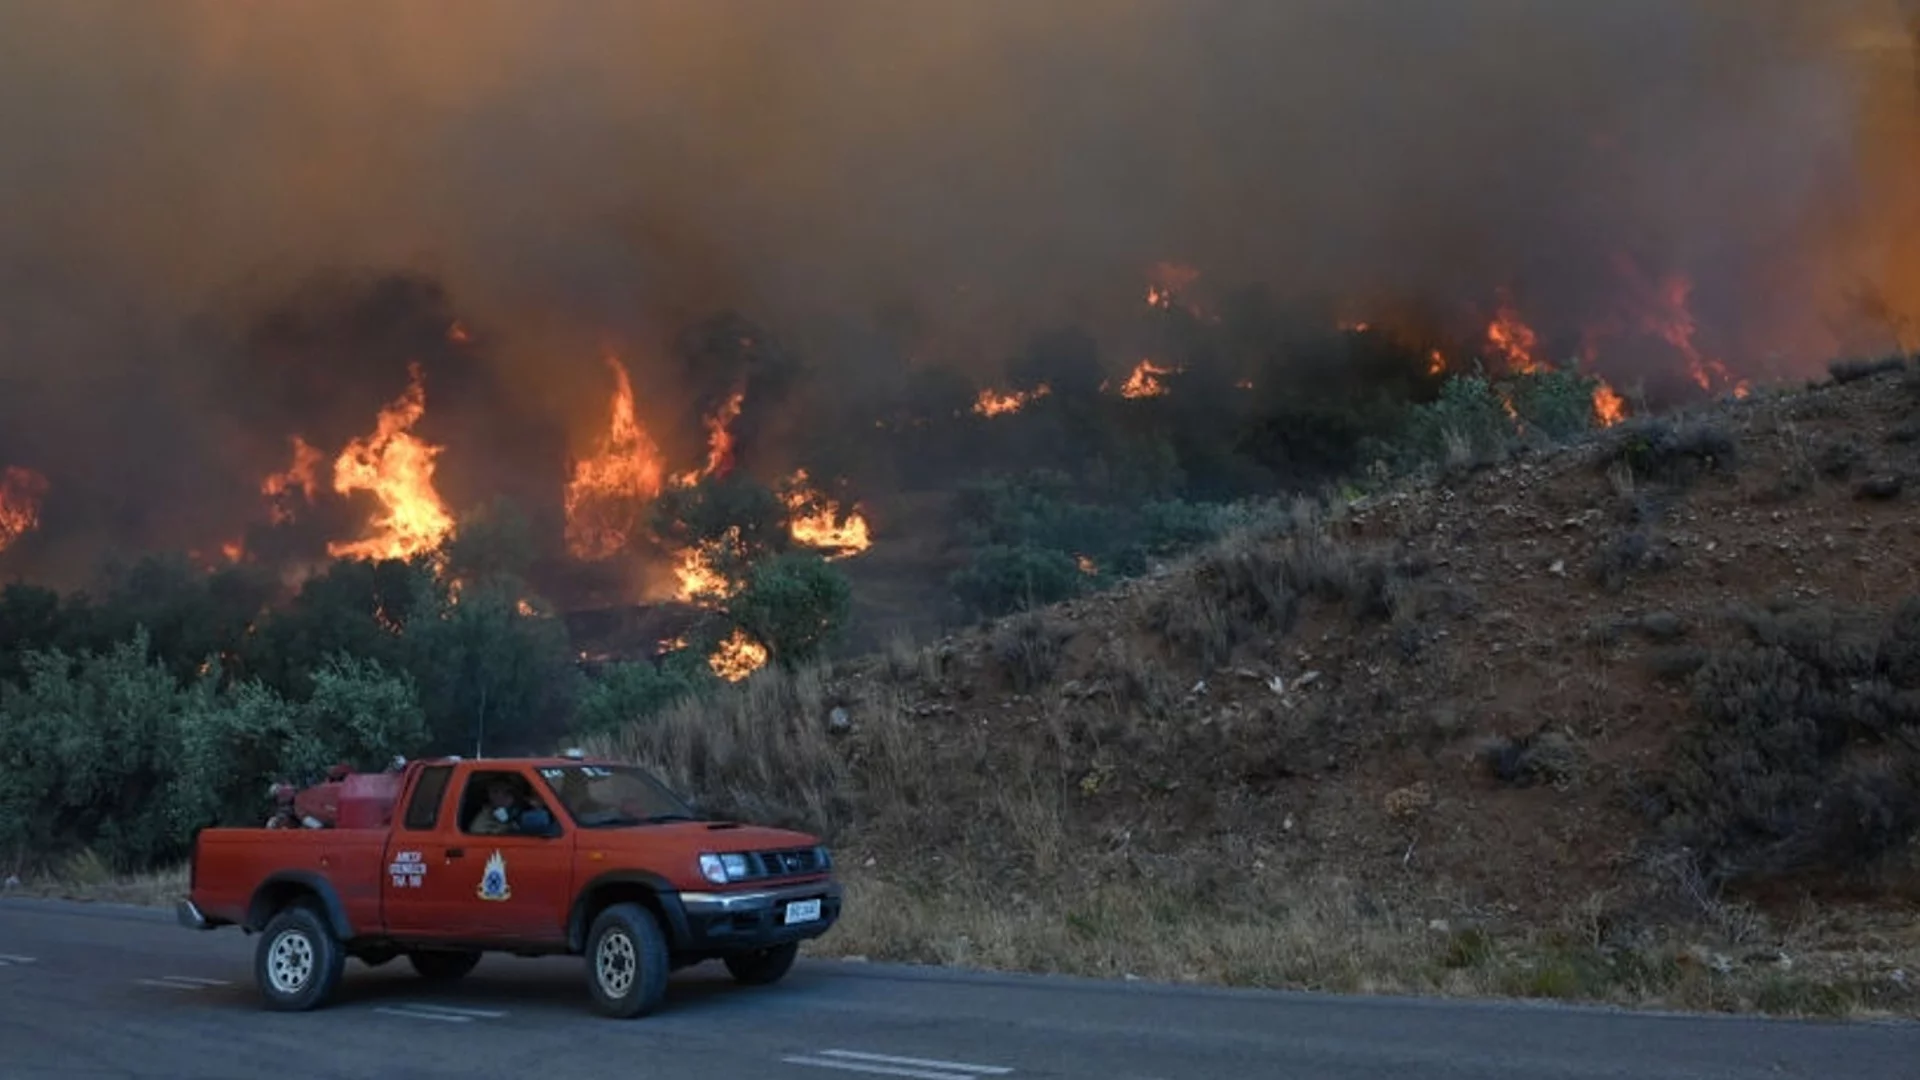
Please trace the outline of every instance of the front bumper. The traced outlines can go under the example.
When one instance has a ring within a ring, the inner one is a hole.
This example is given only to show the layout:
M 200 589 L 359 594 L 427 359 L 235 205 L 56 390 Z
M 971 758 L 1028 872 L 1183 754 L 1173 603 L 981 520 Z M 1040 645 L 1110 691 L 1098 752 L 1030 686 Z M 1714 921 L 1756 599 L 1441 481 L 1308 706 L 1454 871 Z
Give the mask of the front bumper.
M 189 929 L 202 930 L 210 930 L 215 928 L 216 924 L 209 920 L 198 908 L 191 899 L 180 899 L 176 905 L 176 918 L 180 925 Z
M 688 924 L 685 952 L 715 955 L 753 950 L 819 937 L 833 927 L 840 914 L 843 890 L 837 881 L 825 880 L 804 884 L 734 893 L 708 892 L 683 892 L 678 896 Z M 818 917 L 799 922 L 787 922 L 792 905 L 810 901 L 818 901 Z

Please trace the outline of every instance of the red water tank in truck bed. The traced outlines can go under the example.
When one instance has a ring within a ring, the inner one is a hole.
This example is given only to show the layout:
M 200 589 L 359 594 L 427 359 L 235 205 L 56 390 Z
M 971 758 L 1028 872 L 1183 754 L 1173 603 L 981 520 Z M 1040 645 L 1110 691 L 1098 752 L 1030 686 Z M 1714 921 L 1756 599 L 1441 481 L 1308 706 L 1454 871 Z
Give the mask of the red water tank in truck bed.
M 353 773 L 341 766 L 330 770 L 326 781 L 298 791 L 293 798 L 294 819 L 303 823 L 310 819 L 323 828 L 362 829 L 380 829 L 388 825 L 402 786 L 404 774 L 398 771 L 374 773 Z
M 398 772 L 352 774 L 342 781 L 338 798 L 337 827 L 344 829 L 385 829 L 391 822 L 393 809 L 401 791 L 403 774 Z

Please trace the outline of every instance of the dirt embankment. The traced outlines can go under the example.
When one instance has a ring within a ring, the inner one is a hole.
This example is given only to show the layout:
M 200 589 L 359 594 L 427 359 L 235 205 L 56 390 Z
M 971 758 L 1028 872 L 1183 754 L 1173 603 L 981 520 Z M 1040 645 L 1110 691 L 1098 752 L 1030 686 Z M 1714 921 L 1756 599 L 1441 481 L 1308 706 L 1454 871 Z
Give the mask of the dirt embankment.
M 759 676 L 738 693 L 636 726 L 602 747 L 656 765 L 713 804 L 827 830 L 853 883 L 849 922 L 821 947 L 880 958 L 1269 985 L 1530 994 L 1716 1008 L 1920 1012 L 1920 864 L 1913 837 L 1920 810 L 1920 650 L 1920 606 L 1902 608 L 1920 589 L 1920 378 L 1900 370 L 1623 425 L 1581 441 L 1343 501 L 1303 505 L 1116 591 L 825 670 Z

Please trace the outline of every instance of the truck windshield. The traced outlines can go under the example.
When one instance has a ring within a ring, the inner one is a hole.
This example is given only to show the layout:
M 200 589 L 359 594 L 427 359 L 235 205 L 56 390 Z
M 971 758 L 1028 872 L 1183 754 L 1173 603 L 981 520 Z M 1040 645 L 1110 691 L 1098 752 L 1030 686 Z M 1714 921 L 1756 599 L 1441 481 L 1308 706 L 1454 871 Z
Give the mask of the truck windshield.
M 542 766 L 536 770 L 575 822 L 582 828 L 609 828 L 695 820 L 692 809 L 645 770 L 632 766 L 581 765 Z

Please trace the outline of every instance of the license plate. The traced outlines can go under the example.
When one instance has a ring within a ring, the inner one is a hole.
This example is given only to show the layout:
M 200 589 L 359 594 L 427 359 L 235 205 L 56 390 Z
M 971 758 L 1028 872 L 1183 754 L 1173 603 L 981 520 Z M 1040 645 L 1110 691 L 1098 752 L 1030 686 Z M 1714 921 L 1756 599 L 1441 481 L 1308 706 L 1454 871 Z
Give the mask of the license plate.
M 821 917 L 821 900 L 815 899 L 791 902 L 786 906 L 784 922 L 788 925 L 816 921 Z

